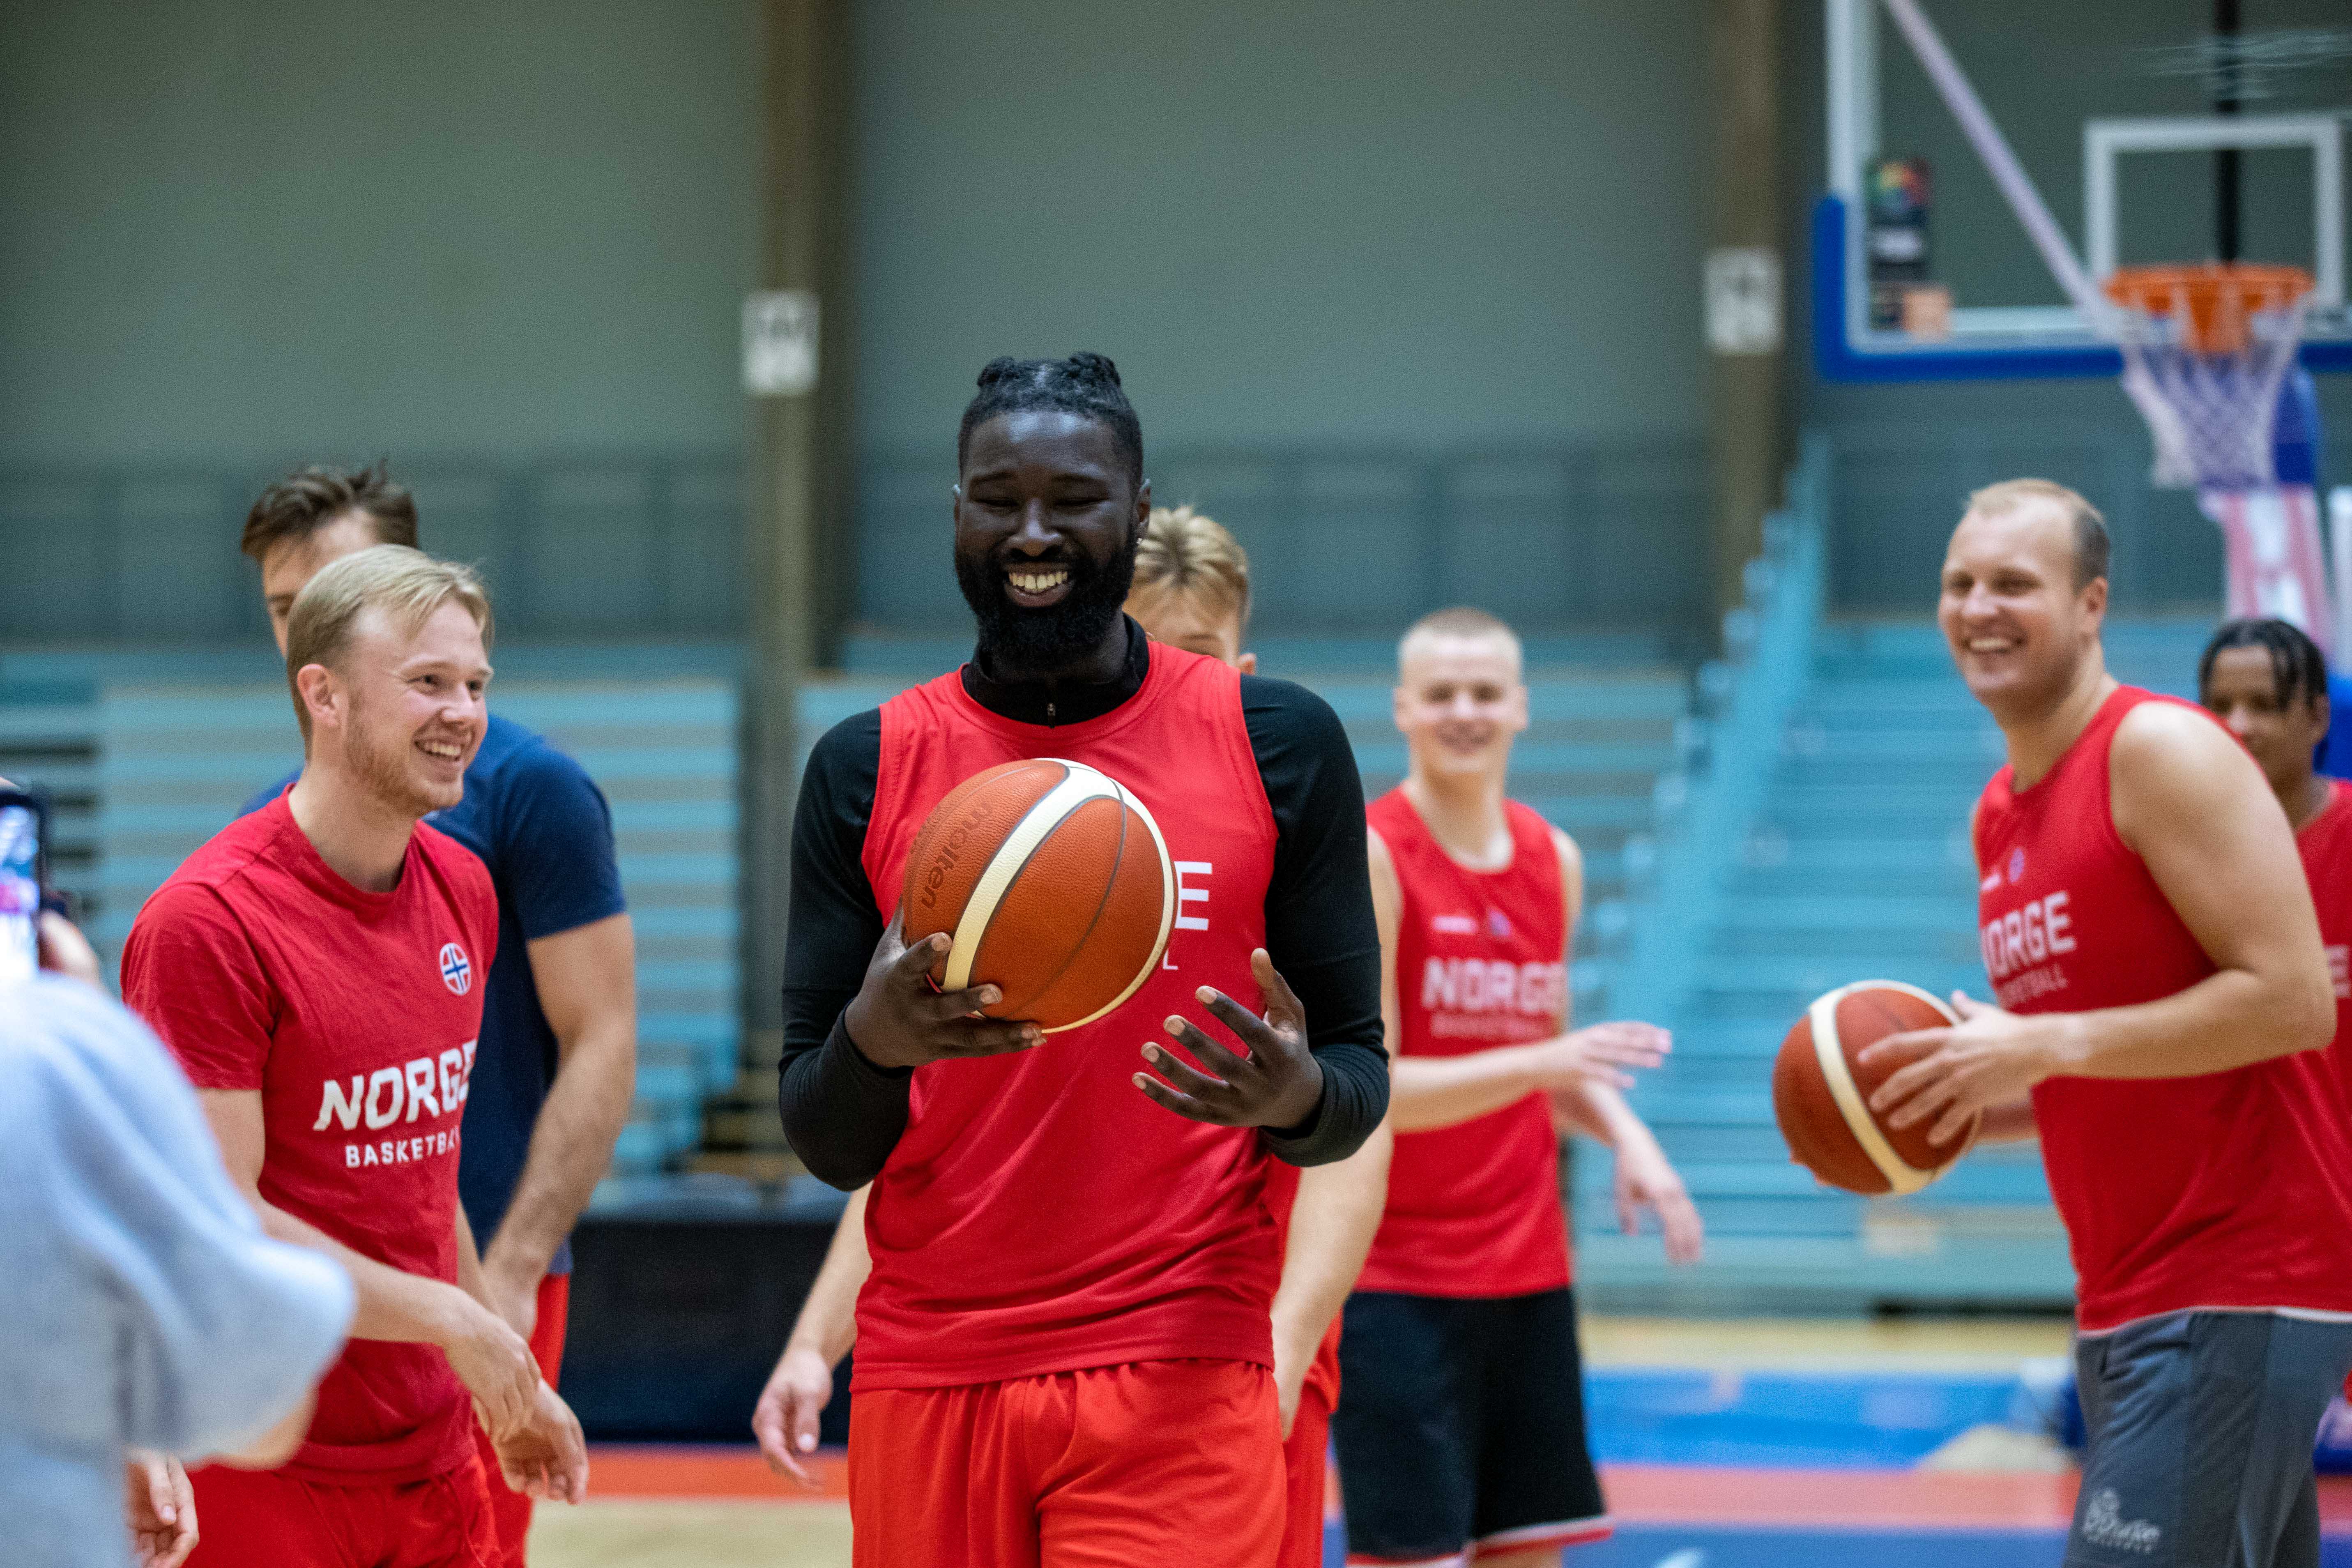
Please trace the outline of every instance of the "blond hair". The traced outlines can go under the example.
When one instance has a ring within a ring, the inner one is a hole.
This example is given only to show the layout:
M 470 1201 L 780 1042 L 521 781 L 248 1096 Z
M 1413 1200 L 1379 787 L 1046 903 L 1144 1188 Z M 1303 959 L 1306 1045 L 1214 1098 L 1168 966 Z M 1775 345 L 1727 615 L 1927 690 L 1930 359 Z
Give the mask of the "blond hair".
M 1230 615 L 1245 627 L 1251 607 L 1248 554 L 1229 531 L 1213 520 L 1185 505 L 1173 508 L 1153 507 L 1138 549 L 1132 593 L 1170 592 L 1200 601 L 1213 612 Z
M 412 636 L 446 603 L 456 602 L 473 617 L 487 649 L 493 637 L 492 612 L 487 593 L 475 573 L 462 564 L 438 560 L 405 545 L 382 544 L 341 558 L 318 572 L 301 590 L 289 611 L 287 628 L 287 672 L 300 729 L 307 746 L 311 721 L 299 685 L 299 671 L 314 663 L 334 669 L 350 643 L 360 615 L 375 607 L 399 630 Z
M 1486 611 L 1467 606 L 1456 606 L 1432 612 L 1412 624 L 1399 641 L 1398 653 L 1400 674 L 1414 643 L 1446 637 L 1467 639 L 1494 638 L 1507 644 L 1514 667 L 1523 666 L 1524 657 L 1520 638 L 1507 623 Z
M 2103 515 L 2079 492 L 2057 482 L 2035 478 L 2021 478 L 1984 487 L 1970 494 L 1965 515 L 2000 516 L 2037 500 L 2056 505 L 2071 525 L 2074 555 L 2074 589 L 2078 592 L 2093 581 L 2108 575 L 2112 540 Z

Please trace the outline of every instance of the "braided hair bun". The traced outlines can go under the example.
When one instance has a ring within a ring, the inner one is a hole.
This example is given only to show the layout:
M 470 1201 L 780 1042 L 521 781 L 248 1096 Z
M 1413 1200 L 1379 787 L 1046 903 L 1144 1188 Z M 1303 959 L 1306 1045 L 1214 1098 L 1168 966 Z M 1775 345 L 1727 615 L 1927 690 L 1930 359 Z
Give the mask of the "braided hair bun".
M 1139 486 L 1142 476 L 1142 442 L 1139 422 L 1125 394 L 1116 363 L 1107 355 L 1082 350 L 1064 359 L 1020 360 L 1003 356 L 990 361 L 978 374 L 976 394 L 963 412 L 959 430 L 958 457 L 960 469 L 967 458 L 971 433 L 981 423 L 1002 415 L 1030 410 L 1053 410 L 1077 415 L 1106 425 L 1133 481 Z

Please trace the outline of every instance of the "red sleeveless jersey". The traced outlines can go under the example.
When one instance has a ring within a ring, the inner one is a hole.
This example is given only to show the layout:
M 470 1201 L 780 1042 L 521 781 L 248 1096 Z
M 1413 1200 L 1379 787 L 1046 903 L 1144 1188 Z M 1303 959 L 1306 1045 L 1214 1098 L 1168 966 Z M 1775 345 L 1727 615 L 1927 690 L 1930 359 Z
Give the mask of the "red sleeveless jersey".
M 2032 1091 L 2046 1167 L 2078 1275 L 2078 1321 L 2084 1331 L 2105 1331 L 2135 1319 L 2193 1309 L 2352 1310 L 2352 1178 L 2341 1121 L 2314 1093 L 2315 1071 L 2292 1057 L 2193 1078 L 2134 1080 L 2052 1077 Z M 2013 1013 L 2082 1012 L 2151 1002 L 2183 991 L 2217 970 L 2113 824 L 2109 756 L 2115 732 L 2141 702 L 2175 700 L 2126 686 L 2113 694 L 2045 779 L 2021 792 L 2005 766 L 1985 788 L 1977 822 L 1981 946 L 1998 1004 Z
M 1367 813 L 1393 860 L 1403 895 L 1395 955 L 1402 1056 L 1452 1056 L 1544 1038 L 1558 1032 L 1565 1016 L 1567 931 L 1562 873 L 1549 827 L 1538 813 L 1513 801 L 1505 804 L 1514 847 L 1508 867 L 1490 873 L 1465 868 L 1437 843 L 1400 786 L 1373 803 Z M 1397 1134 L 1387 1207 L 1358 1289 L 1452 1298 L 1503 1298 L 1564 1288 L 1571 1274 L 1559 1179 L 1559 1145 L 1547 1095 L 1536 1092 L 1485 1115 L 1452 1126 Z
M 1268 1157 L 1253 1131 L 1196 1124 L 1152 1103 L 1129 1080 L 1171 1014 L 1207 1019 L 1193 991 L 1212 984 L 1255 1011 L 1264 1005 L 1248 957 L 1265 940 L 1264 907 L 1278 835 L 1245 727 L 1237 674 L 1222 663 L 1154 643 L 1142 689 L 1117 710 L 1092 721 L 1051 728 L 1012 721 L 982 708 L 950 672 L 882 706 L 879 772 L 862 861 L 879 908 L 896 907 L 911 840 L 935 804 L 971 774 L 1017 758 L 1056 757 L 1097 767 L 1135 793 L 1160 826 L 1181 885 L 1175 930 L 1160 970 L 1109 1017 L 1003 1058 L 928 1064 L 914 1071 L 908 1127 L 873 1185 L 866 1218 L 873 1270 L 859 1300 L 855 1389 L 961 1385 L 1149 1360 L 1207 1357 L 1271 1364 L 1270 1304 L 1279 1268 L 1277 1229 L 1266 1198 Z
M 2298 844 L 2315 905 L 2336 1001 L 2337 1028 L 2326 1058 L 2326 1087 L 2336 1095 L 2348 1138 L 2352 1138 L 2352 784 L 2330 779 L 2327 803 L 2298 833 Z M 2297 1063 L 2317 1060 L 2307 1053 L 2289 1059 Z

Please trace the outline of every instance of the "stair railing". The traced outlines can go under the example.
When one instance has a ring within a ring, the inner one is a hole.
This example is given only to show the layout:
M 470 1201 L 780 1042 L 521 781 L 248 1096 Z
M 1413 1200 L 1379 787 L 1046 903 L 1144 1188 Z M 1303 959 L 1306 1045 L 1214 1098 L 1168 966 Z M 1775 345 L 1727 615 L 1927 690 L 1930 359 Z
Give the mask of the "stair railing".
M 1719 915 L 1731 873 L 1762 806 L 1785 728 L 1810 684 L 1815 637 L 1825 602 L 1831 460 L 1826 437 L 1808 434 L 1787 479 L 1785 505 L 1764 520 L 1764 551 L 1744 567 L 1743 603 L 1723 616 L 1724 657 L 1703 667 L 1697 678 L 1702 728 L 1685 742 L 1686 764 L 1657 783 L 1655 836 L 1629 843 L 1624 954 L 1609 988 L 1607 1015 L 1670 1023 L 1695 989 L 1706 933 Z

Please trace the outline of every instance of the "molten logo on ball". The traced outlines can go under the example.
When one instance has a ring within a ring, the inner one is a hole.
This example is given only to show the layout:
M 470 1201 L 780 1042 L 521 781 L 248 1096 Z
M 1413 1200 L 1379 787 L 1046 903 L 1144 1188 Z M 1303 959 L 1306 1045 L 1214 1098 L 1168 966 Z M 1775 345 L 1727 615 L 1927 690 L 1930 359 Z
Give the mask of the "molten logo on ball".
M 952 942 L 937 982 L 949 992 L 992 984 L 1003 995 L 984 1010 L 992 1016 L 1031 1020 L 1051 1034 L 1099 1020 L 1132 996 L 1159 965 L 1174 922 L 1177 896 L 1175 871 L 1155 821 L 1134 794 L 1096 768 L 1044 757 L 1001 764 L 961 784 L 935 806 L 915 837 L 901 900 L 903 938 L 910 945 L 944 931 Z

